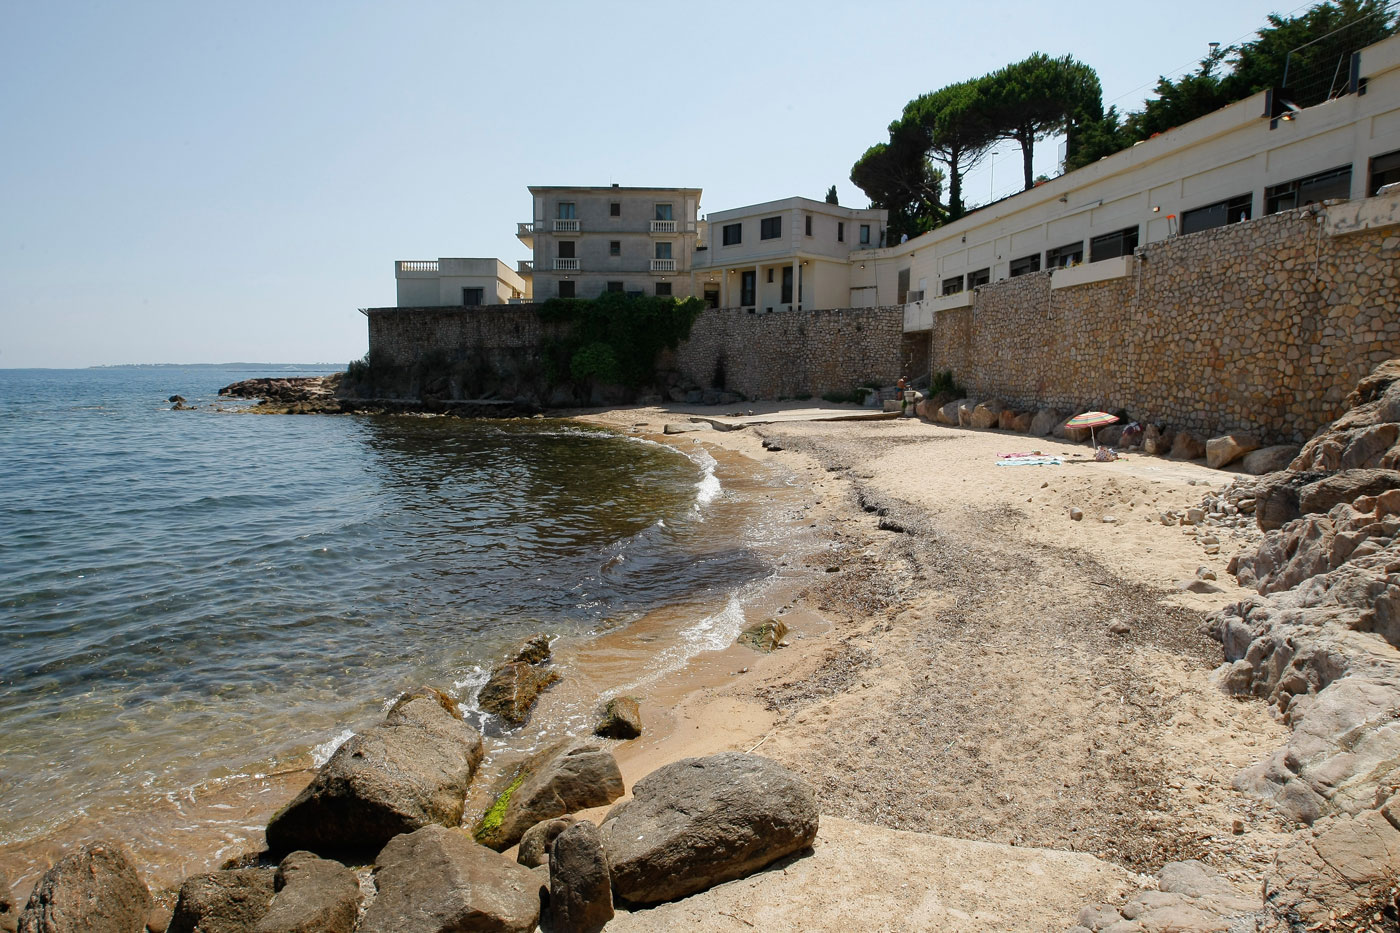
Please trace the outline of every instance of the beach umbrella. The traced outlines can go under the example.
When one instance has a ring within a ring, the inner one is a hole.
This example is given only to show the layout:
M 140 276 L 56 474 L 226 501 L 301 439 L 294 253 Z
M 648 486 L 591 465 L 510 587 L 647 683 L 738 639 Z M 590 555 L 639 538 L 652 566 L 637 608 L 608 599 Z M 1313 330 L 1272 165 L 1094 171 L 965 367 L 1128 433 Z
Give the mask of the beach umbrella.
M 1090 411 L 1074 416 L 1065 423 L 1065 427 L 1089 427 L 1091 431 L 1091 441 L 1096 448 L 1097 445 L 1094 435 L 1094 429 L 1100 426 L 1105 426 L 1117 422 L 1119 417 L 1110 413 L 1099 411 Z

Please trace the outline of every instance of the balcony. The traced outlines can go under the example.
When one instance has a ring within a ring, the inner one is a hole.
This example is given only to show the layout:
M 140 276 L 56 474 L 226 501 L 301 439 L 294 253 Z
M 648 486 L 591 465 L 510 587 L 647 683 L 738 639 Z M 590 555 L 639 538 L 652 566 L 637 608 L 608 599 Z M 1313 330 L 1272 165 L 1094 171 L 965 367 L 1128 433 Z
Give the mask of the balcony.
M 535 223 L 517 223 L 517 236 L 527 248 L 533 249 L 534 243 Z
M 652 220 L 650 223 L 650 232 L 654 234 L 673 234 L 677 232 L 678 228 L 677 220 Z
M 650 259 L 650 270 L 655 273 L 658 272 L 676 272 L 676 259 Z
M 534 264 L 532 260 L 517 260 L 517 271 L 519 275 L 524 276 L 532 275 L 534 270 Z
M 437 273 L 439 270 L 439 263 L 436 259 L 427 261 L 396 261 L 396 274 L 409 272 L 428 273 Z
M 576 219 L 555 219 L 553 222 L 553 232 L 558 233 L 580 233 L 580 221 Z
M 555 258 L 553 261 L 553 271 L 580 271 L 580 260 L 577 258 Z

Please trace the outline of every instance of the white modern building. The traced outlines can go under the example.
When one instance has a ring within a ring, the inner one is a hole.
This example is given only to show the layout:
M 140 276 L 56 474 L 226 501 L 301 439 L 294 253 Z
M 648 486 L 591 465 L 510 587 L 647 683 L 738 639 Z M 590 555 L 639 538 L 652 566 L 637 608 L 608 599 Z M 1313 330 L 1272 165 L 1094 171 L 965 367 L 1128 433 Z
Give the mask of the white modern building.
M 395 262 L 397 307 L 430 307 L 499 305 L 530 299 L 530 282 L 499 260 L 492 258 L 441 258 L 434 260 L 407 260 Z

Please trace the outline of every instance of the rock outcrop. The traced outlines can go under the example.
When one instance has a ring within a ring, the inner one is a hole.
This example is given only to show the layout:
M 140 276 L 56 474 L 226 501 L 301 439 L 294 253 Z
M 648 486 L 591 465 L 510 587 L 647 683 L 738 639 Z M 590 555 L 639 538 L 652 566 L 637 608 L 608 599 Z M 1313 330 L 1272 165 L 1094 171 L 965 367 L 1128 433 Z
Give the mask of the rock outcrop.
M 337 749 L 308 786 L 295 799 L 273 817 L 267 828 L 267 845 L 274 854 L 304 849 L 323 855 L 376 851 L 395 836 L 431 824 L 456 825 L 461 821 L 466 790 L 483 755 L 481 735 L 464 722 L 454 703 L 439 691 L 427 688 L 402 697 L 381 723 L 351 738 Z
M 245 933 L 254 929 L 269 909 L 275 893 L 275 869 L 269 867 L 225 870 L 189 877 L 182 883 L 167 933 Z
M 1238 930 L 1253 930 L 1261 908 L 1259 898 L 1241 892 L 1209 867 L 1196 860 L 1165 864 L 1157 876 L 1157 890 L 1143 890 L 1119 906 L 1097 905 L 1083 909 L 1069 933 L 1109 931 L 1113 933 L 1227 933 Z
M 432 825 L 397 837 L 386 845 L 375 860 L 374 877 L 377 895 L 364 914 L 357 931 L 361 933 L 455 933 L 459 931 L 499 931 L 503 933 L 533 933 L 540 917 L 539 880 L 531 870 L 471 840 L 463 831 Z
M 612 754 L 596 746 L 563 740 L 530 757 L 504 786 L 473 832 L 477 841 L 500 852 L 517 843 L 527 829 L 542 821 L 582 809 L 610 804 L 624 794 L 624 787 L 620 771 Z
M 34 889 L 17 923 L 20 933 L 142 933 L 152 902 L 150 893 L 124 849 L 109 842 L 95 842 L 62 859 L 44 874 Z
M 633 798 L 611 809 L 601 829 L 616 896 L 639 905 L 679 898 L 754 872 L 778 859 L 809 847 L 818 831 L 818 811 L 813 790 L 779 763 L 752 754 L 724 753 L 708 757 L 683 759 L 652 772 L 633 786 Z
M 1400 435 L 1400 360 L 1390 360 L 1380 365 L 1357 385 L 1344 401 L 1346 413 L 1310 439 L 1290 466 L 1293 471 L 1333 471 L 1371 468 L 1400 469 L 1400 447 L 1395 444 Z

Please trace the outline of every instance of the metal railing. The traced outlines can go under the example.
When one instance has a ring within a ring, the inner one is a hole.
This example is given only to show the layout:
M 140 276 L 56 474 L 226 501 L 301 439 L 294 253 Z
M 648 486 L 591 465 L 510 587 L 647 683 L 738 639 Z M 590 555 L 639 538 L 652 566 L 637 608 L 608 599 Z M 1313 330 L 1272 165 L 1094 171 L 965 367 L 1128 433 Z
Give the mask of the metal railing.
M 400 272 L 439 272 L 439 263 L 436 259 L 429 261 L 399 261 L 397 265 Z
M 553 269 L 556 271 L 580 271 L 580 260 L 577 258 L 555 258 L 553 261 Z
M 650 259 L 650 268 L 652 272 L 676 272 L 676 259 Z
M 677 232 L 677 221 L 673 220 L 652 220 L 650 223 L 650 233 L 662 233 L 673 234 Z
M 553 228 L 554 232 L 564 232 L 575 233 L 580 232 L 580 222 L 576 219 L 555 219 L 553 222 Z

